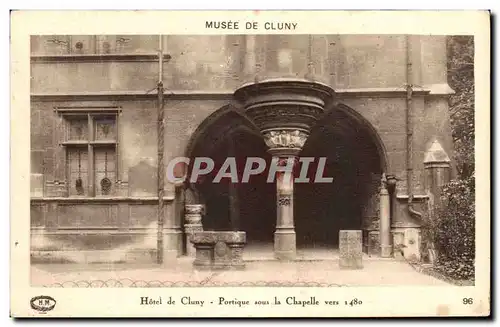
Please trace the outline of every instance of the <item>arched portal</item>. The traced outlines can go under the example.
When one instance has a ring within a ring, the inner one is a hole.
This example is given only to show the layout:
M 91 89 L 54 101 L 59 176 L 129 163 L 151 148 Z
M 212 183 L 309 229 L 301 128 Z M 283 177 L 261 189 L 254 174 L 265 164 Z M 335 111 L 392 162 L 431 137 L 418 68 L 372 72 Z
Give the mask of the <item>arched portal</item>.
M 313 157 L 317 164 L 322 157 L 327 159 L 323 176 L 334 178 L 332 183 L 316 183 L 314 179 L 317 170 L 313 163 L 310 168 L 310 182 L 304 183 L 296 182 L 293 196 L 295 204 L 293 208 L 294 223 L 297 249 L 312 248 L 334 248 L 338 246 L 339 230 L 346 229 L 363 230 L 366 245 L 368 235 L 375 235 L 378 231 L 378 190 L 382 173 L 388 170 L 384 147 L 373 126 L 363 117 L 354 110 L 340 103 L 327 111 L 314 126 L 299 155 L 301 157 Z M 246 231 L 249 247 L 272 251 L 272 244 L 276 245 L 277 215 L 277 202 L 276 183 L 267 183 L 268 171 L 272 157 L 260 131 L 246 115 L 237 109 L 227 106 L 217 111 L 206 119 L 193 135 L 186 154 L 191 160 L 191 167 L 196 157 L 208 157 L 214 160 L 216 168 L 212 173 L 192 184 L 186 183 L 186 187 L 194 190 L 196 202 L 204 204 L 206 209 L 202 222 L 204 230 L 226 231 L 231 230 Z M 248 157 L 264 158 L 266 165 L 266 170 L 260 174 L 251 177 L 249 183 L 241 183 L 241 177 Z M 234 157 L 237 165 L 238 182 L 234 183 L 227 177 L 219 183 L 215 183 L 214 179 L 220 167 L 228 157 Z
M 316 162 L 321 157 L 327 158 L 323 176 L 334 178 L 332 183 L 313 183 L 314 173 L 309 183 L 297 183 L 295 187 L 295 223 L 298 249 L 305 248 L 333 248 L 338 246 L 339 230 L 346 229 L 363 230 L 365 238 L 369 232 L 377 230 L 378 188 L 382 172 L 386 171 L 386 161 L 383 146 L 370 123 L 352 109 L 344 105 L 337 105 L 325 114 L 321 120 L 313 128 L 309 137 L 300 154 L 301 157 L 314 157 Z
M 207 118 L 194 133 L 187 149 L 186 155 L 190 160 L 190 166 L 188 172 L 188 181 L 190 177 L 194 160 L 198 157 L 209 157 L 215 162 L 215 168 L 211 174 L 202 177 L 195 183 L 185 185 L 195 192 L 195 201 L 205 205 L 205 212 L 202 220 L 203 230 L 225 231 L 232 230 L 245 231 L 248 245 L 255 246 L 266 244 L 272 250 L 273 236 L 276 224 L 276 183 L 267 183 L 268 166 L 272 156 L 267 152 L 267 147 L 260 132 L 246 116 L 231 106 L 227 106 L 220 109 Z M 241 183 L 242 175 L 248 157 L 255 157 L 264 159 L 266 163 L 266 170 L 260 174 L 251 176 L 248 182 Z M 219 182 L 213 182 L 224 161 L 231 157 L 235 159 L 238 176 L 238 182 L 232 182 L 230 178 L 224 178 Z

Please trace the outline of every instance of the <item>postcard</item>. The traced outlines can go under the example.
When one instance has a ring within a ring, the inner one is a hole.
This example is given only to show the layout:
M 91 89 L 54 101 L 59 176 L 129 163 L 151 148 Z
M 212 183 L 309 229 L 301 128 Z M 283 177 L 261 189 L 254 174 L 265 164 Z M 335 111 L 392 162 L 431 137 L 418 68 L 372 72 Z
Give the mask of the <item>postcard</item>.
M 444 317 L 490 316 L 490 56 L 489 11 L 15 11 L 11 13 L 11 317 L 24 317 Z

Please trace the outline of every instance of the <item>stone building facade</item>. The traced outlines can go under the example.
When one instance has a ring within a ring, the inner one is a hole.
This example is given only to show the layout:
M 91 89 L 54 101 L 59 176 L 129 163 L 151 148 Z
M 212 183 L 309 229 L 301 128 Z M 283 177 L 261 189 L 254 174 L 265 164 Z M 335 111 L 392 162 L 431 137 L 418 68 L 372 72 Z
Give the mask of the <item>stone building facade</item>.
M 452 143 L 447 97 L 452 91 L 447 84 L 445 36 L 365 35 L 273 35 L 155 36 L 136 35 L 76 36 L 53 35 L 31 37 L 31 262 L 156 262 L 192 254 L 188 237 L 194 229 L 246 231 L 248 244 L 273 244 L 277 258 L 293 259 L 298 248 L 337 247 L 339 230 L 350 229 L 363 230 L 363 249 L 370 255 L 420 257 L 420 230 L 421 220 L 441 184 L 450 178 Z M 158 168 L 159 151 L 164 153 L 164 166 L 174 157 L 209 156 L 218 163 L 230 154 L 240 161 L 250 156 L 266 158 L 327 157 L 325 174 L 333 177 L 334 183 L 324 184 L 305 183 L 293 185 L 282 179 L 271 185 L 259 176 L 247 184 L 175 183 L 157 177 L 166 171 Z M 164 128 L 158 128 L 158 82 L 161 78 L 164 89 Z M 164 209 L 159 212 L 159 194 L 163 194 Z M 163 60 L 159 63 L 160 46 Z M 163 193 L 157 189 L 163 183 Z

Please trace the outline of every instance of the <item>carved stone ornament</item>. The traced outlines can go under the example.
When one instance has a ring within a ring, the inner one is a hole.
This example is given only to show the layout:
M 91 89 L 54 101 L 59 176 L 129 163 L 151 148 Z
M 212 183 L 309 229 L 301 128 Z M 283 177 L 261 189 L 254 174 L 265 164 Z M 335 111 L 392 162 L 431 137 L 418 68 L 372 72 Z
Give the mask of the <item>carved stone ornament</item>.
M 295 128 L 310 129 L 324 112 L 328 104 L 333 101 L 335 92 L 328 85 L 313 81 L 297 78 L 277 78 L 248 83 L 244 85 L 235 91 L 234 96 L 241 104 L 245 112 L 262 132 L 269 129 L 279 129 L 283 127 Z
M 226 244 L 227 243 L 221 242 L 220 241 L 216 243 L 214 247 L 214 252 L 216 256 L 221 257 L 226 256 L 228 252 L 228 248 Z
M 291 202 L 291 198 L 292 197 L 288 196 L 281 195 L 278 200 L 278 205 L 281 206 L 290 206 Z
M 301 149 L 304 145 L 309 134 L 301 130 L 295 129 L 284 129 L 282 130 L 273 130 L 263 131 L 264 139 L 267 146 L 272 149 L 275 148 L 294 148 Z

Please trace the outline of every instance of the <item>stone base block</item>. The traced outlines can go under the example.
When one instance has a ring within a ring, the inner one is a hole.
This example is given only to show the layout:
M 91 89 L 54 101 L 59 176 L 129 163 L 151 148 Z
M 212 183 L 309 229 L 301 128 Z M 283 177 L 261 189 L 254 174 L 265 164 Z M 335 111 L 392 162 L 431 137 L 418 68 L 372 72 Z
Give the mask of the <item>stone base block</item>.
M 385 246 L 381 245 L 380 250 L 380 256 L 383 258 L 388 258 L 392 257 L 392 246 L 390 245 Z
M 192 233 L 191 240 L 196 250 L 196 256 L 192 266 L 196 269 L 203 270 L 217 270 L 221 269 L 225 270 L 234 269 L 244 269 L 245 265 L 242 258 L 243 248 L 246 242 L 246 232 L 229 232 L 204 231 Z
M 201 224 L 185 224 L 184 226 L 186 242 L 186 255 L 190 257 L 195 257 L 196 255 L 196 250 L 193 243 L 192 244 L 191 239 L 194 233 L 203 231 L 203 228 Z
M 339 265 L 341 269 L 359 269 L 363 268 L 362 257 L 362 230 L 340 230 L 339 233 L 339 250 L 340 252 Z
M 407 260 L 414 261 L 420 261 L 420 244 L 421 242 L 420 237 L 420 233 L 419 229 L 415 228 L 406 228 L 404 231 L 404 256 Z
M 293 229 L 278 229 L 274 235 L 274 248 L 275 258 L 279 260 L 296 260 L 296 234 Z

